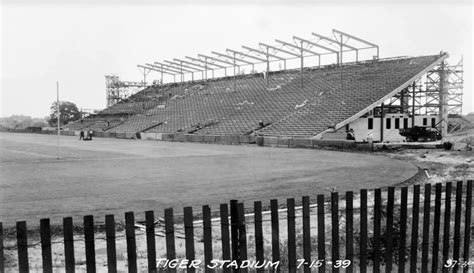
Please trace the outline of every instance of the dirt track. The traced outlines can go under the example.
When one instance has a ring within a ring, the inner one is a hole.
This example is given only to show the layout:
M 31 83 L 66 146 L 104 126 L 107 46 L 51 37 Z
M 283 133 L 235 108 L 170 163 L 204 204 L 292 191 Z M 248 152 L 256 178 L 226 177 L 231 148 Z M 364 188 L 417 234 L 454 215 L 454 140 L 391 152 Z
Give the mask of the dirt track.
M 314 196 L 328 192 L 333 188 L 339 191 L 354 190 L 391 185 L 410 178 L 418 171 L 413 164 L 379 156 L 318 150 L 267 148 L 252 146 L 237 146 L 126 140 L 97 138 L 90 142 L 79 141 L 74 137 L 61 136 L 61 160 L 56 159 L 56 136 L 48 135 L 0 133 L 0 220 L 7 226 L 13 226 L 16 220 L 28 220 L 29 227 L 38 225 L 40 218 L 51 218 L 52 223 L 60 223 L 65 216 L 74 216 L 77 222 L 82 222 L 82 216 L 92 214 L 102 219 L 105 214 L 115 213 L 120 220 L 124 211 L 135 211 L 140 219 L 144 210 L 155 210 L 158 217 L 166 207 L 174 207 L 176 212 L 181 212 L 183 206 L 198 206 L 208 204 L 215 210 L 220 203 L 225 203 L 232 199 L 244 201 L 260 200 L 266 202 L 274 197 L 283 201 L 290 197 L 299 198 L 304 195 Z

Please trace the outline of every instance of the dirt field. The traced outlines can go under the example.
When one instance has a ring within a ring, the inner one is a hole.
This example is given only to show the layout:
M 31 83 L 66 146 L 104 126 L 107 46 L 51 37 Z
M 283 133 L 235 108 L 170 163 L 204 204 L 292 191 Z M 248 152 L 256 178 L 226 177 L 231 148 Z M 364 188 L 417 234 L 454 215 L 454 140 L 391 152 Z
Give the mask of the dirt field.
M 39 218 L 51 218 L 52 223 L 61 223 L 63 217 L 72 215 L 77 223 L 82 222 L 82 216 L 92 214 L 102 220 L 104 215 L 113 213 L 118 218 L 122 218 L 125 211 L 135 211 L 139 220 L 144 210 L 155 210 L 157 216 L 161 215 L 164 208 L 173 207 L 178 214 L 184 206 L 195 206 L 198 212 L 201 205 L 208 204 L 217 210 L 217 204 L 225 203 L 232 199 L 244 201 L 279 199 L 283 201 L 290 197 L 312 196 L 329 192 L 333 188 L 339 191 L 354 190 L 392 185 L 414 176 L 418 169 L 410 163 L 391 159 L 384 156 L 319 150 L 267 148 L 252 146 L 238 146 L 127 140 L 97 138 L 88 142 L 79 141 L 76 137 L 61 136 L 61 160 L 56 160 L 57 138 L 51 135 L 0 133 L 0 220 L 7 226 L 13 226 L 16 220 L 27 220 L 29 227 L 39 225 Z

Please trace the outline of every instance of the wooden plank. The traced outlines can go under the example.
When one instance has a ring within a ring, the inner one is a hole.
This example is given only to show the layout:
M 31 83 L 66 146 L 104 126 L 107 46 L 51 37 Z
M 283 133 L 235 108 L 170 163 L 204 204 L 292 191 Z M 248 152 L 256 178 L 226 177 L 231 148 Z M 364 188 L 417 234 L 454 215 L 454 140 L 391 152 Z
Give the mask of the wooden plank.
M 461 228 L 462 200 L 462 195 L 463 183 L 462 181 L 458 181 L 456 187 L 455 213 L 454 221 L 454 235 L 453 256 L 453 260 L 458 261 L 459 261 L 460 255 L 461 232 Z M 458 272 L 459 267 L 460 268 L 458 264 L 456 264 L 453 268 L 454 273 Z
M 238 262 L 240 266 L 243 260 L 247 260 L 247 239 L 246 232 L 245 213 L 244 204 L 242 203 L 238 203 L 237 205 L 238 217 L 238 224 L 239 240 L 239 244 L 240 250 L 239 248 L 240 256 Z M 248 272 L 247 268 L 243 268 L 242 267 L 241 272 Z
M 3 232 L 3 224 L 4 223 L 0 222 L 0 273 L 4 273 L 5 271 L 4 259 L 4 255 Z
M 406 187 L 402 187 L 401 190 L 400 213 L 400 242 L 398 250 L 398 255 L 399 259 L 398 270 L 399 273 L 405 273 L 406 249 L 407 227 L 407 214 L 408 188 Z
M 164 210 L 165 216 L 165 226 L 166 246 L 167 258 L 168 260 L 172 260 L 176 258 L 175 244 L 174 223 L 174 217 L 173 208 L 168 208 Z M 176 268 L 168 268 L 167 271 L 174 272 L 176 272 Z
M 465 217 L 464 242 L 463 255 L 463 261 L 469 261 L 470 257 L 470 242 L 471 230 L 472 204 L 473 184 L 473 180 L 468 180 L 467 183 L 466 197 L 466 201 L 465 208 L 466 206 Z M 474 265 L 471 265 L 464 267 L 463 272 L 467 272 L 474 267 Z
M 87 215 L 89 216 L 84 216 L 84 230 L 85 244 L 86 264 L 86 268 L 88 273 L 92 272 L 92 273 L 96 272 L 95 248 L 94 233 L 94 227 L 93 216 L 91 215 Z
M 193 208 L 190 206 L 183 208 L 184 215 L 184 219 L 185 239 L 185 245 L 186 259 L 190 261 L 194 260 L 195 258 L 194 234 L 193 215 Z M 195 267 L 191 267 L 187 269 L 187 272 L 195 272 Z
M 221 232 L 222 256 L 222 260 L 231 260 L 230 243 L 229 222 L 229 218 L 228 205 L 226 204 L 221 204 L 220 207 Z M 231 272 L 231 268 L 224 267 L 222 272 L 226 273 Z
M 347 260 L 351 261 L 351 264 L 346 268 L 346 272 L 348 273 L 352 273 L 353 271 L 354 251 L 353 232 L 354 234 L 353 223 L 354 219 L 353 200 L 353 193 L 352 191 L 348 191 L 347 193 L 346 191 L 346 247 L 346 253 L 345 260 Z
M 238 223 L 238 210 L 237 206 L 238 202 L 237 200 L 232 200 L 230 201 L 231 221 L 231 231 L 232 253 L 232 260 L 238 262 L 240 258 L 239 236 Z
M 288 259 L 288 268 L 289 272 L 296 272 L 296 242 L 295 217 L 295 199 L 293 198 L 288 198 L 287 201 L 287 233 L 288 239 L 287 243 Z
M 265 272 L 264 268 L 260 268 L 259 266 L 264 264 L 264 242 L 262 224 L 262 203 L 259 201 L 255 201 L 254 204 L 254 214 L 255 236 L 255 251 L 257 266 L 257 272 Z
M 311 265 L 311 249 L 310 218 L 310 200 L 309 196 L 304 196 L 302 199 L 302 210 L 303 232 L 303 257 L 306 263 L 305 265 L 304 263 L 304 272 L 307 273 L 311 272 L 310 263 Z
M 148 268 L 148 272 L 157 272 L 156 255 L 155 229 L 155 220 L 154 211 L 150 210 L 145 212 L 146 229 L 147 251 Z
M 386 247 L 385 264 L 385 268 L 387 273 L 392 271 L 393 255 L 393 226 L 394 220 L 393 216 L 394 204 L 394 191 L 395 191 L 394 187 L 388 187 L 387 196 L 387 209 L 386 213 L 387 217 L 386 238 Z
M 419 214 L 420 192 L 420 185 L 414 185 L 413 190 L 413 194 L 412 217 L 412 223 L 411 236 L 410 259 L 410 273 L 417 273 L 417 266 L 418 244 L 418 234 Z
M 438 256 L 439 252 L 439 241 L 440 231 L 441 209 L 441 203 L 442 185 L 441 183 L 437 183 L 435 187 L 435 207 L 434 211 L 433 230 L 433 235 L 432 258 L 432 265 L 431 272 L 438 272 L 438 266 L 439 260 Z
M 318 217 L 317 219 L 318 223 L 318 260 L 325 260 L 325 212 L 324 195 L 317 195 L 317 211 Z M 323 273 L 326 271 L 324 265 L 318 268 L 318 272 Z
M 53 269 L 52 268 L 52 261 L 51 242 L 51 238 L 50 219 L 41 219 L 40 222 L 40 234 L 41 240 L 42 258 L 43 272 L 50 273 L 52 273 Z
M 339 226 L 338 203 L 339 197 L 337 192 L 332 192 L 331 195 L 331 211 L 332 233 L 332 253 L 331 258 L 332 262 L 331 264 L 332 268 L 332 272 L 339 272 L 339 267 L 335 267 L 337 261 L 339 258 Z
M 362 273 L 366 273 L 367 271 L 367 243 L 368 239 L 367 228 L 367 190 L 363 188 L 360 192 L 360 272 Z
M 17 242 L 18 258 L 19 272 L 23 273 L 24 272 L 29 272 L 28 255 L 28 249 L 27 230 L 26 221 L 20 221 L 16 223 L 17 235 Z
M 71 273 L 75 272 L 75 262 L 74 247 L 73 226 L 73 222 L 72 217 L 65 217 L 67 218 L 63 218 L 63 222 L 64 242 L 64 247 L 65 265 L 65 269 L 67 273 Z
M 209 206 L 205 204 L 202 208 L 203 210 L 203 230 L 204 256 L 205 272 L 214 272 L 214 270 L 210 268 L 208 268 L 208 265 L 211 265 L 211 260 L 213 259 L 212 248 L 212 235 L 211 214 L 211 210 Z
M 137 257 L 136 250 L 135 225 L 135 221 L 133 212 L 127 212 L 125 213 L 126 235 L 127 249 L 128 271 L 130 273 L 136 273 L 137 271 Z
M 114 215 L 105 215 L 106 233 L 107 255 L 107 262 L 108 272 L 117 272 L 117 265 L 116 244 L 116 239 L 115 224 Z
M 428 256 L 430 242 L 429 241 L 430 226 L 431 200 L 431 184 L 425 184 L 425 189 L 423 213 L 423 220 L 422 243 L 422 263 L 421 272 L 428 273 L 428 269 L 429 255 Z
M 450 237 L 451 205 L 451 198 L 452 184 L 451 182 L 447 182 L 445 186 L 445 198 L 444 211 L 445 209 L 444 216 L 444 222 L 443 237 L 442 264 L 443 264 L 449 259 L 453 257 L 449 257 L 450 241 Z M 446 272 L 450 271 L 446 267 L 442 266 L 442 272 Z
M 276 262 L 280 260 L 280 251 L 279 246 L 280 248 L 279 239 L 279 218 L 278 207 L 278 203 L 277 199 L 273 199 L 270 201 L 271 205 L 271 214 L 272 236 L 272 262 Z M 276 272 L 280 272 L 280 267 L 278 267 Z
M 381 208 L 382 206 L 382 202 L 381 189 L 379 188 L 374 190 L 374 196 L 374 247 L 373 249 L 374 253 L 373 272 L 375 273 L 379 273 L 380 271 L 380 266 L 381 254 L 380 256 L 381 248 L 381 243 L 380 245 L 381 237 L 381 216 L 382 212 Z

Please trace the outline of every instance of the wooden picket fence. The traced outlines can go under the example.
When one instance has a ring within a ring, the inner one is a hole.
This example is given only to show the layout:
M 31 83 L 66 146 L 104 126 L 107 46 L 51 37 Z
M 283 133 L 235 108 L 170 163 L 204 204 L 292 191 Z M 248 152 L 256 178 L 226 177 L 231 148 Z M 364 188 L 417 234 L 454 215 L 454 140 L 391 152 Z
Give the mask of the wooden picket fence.
M 367 190 L 361 189 L 356 203 L 352 191 L 341 194 L 334 192 L 330 196 L 318 195 L 313 205 L 308 196 L 302 198 L 301 207 L 296 207 L 295 199 L 287 198 L 286 209 L 280 209 L 278 200 L 270 200 L 269 212 L 264 212 L 260 201 L 255 202 L 250 215 L 245 213 L 244 204 L 233 199 L 229 204 L 221 204 L 217 219 L 210 218 L 218 213 L 203 205 L 202 218 L 204 255 L 203 265 L 210 265 L 213 259 L 229 260 L 241 265 L 243 261 L 250 260 L 265 264 L 265 253 L 269 258 L 269 247 L 264 248 L 263 220 L 262 215 L 270 214 L 271 231 L 271 265 L 283 259 L 281 255 L 282 243 L 286 251 L 285 263 L 273 271 L 308 272 L 316 270 L 320 272 L 382 272 L 445 272 L 472 271 L 474 264 L 470 255 L 472 204 L 472 180 L 465 182 L 429 184 L 424 184 L 422 195 L 420 185 L 408 187 Z M 157 266 L 155 216 L 153 211 L 146 211 L 145 218 L 148 272 L 160 272 L 165 270 Z M 133 212 L 126 212 L 125 225 L 128 272 L 137 272 L 136 222 Z M 195 243 L 200 241 L 195 238 L 195 216 L 192 207 L 185 207 L 182 216 L 184 226 L 185 258 L 191 261 L 196 258 Z M 83 228 L 87 272 L 96 272 L 96 260 L 93 216 L 84 216 Z M 71 216 L 63 219 L 64 268 L 65 272 L 74 272 L 76 268 L 74 251 L 73 222 Z M 117 272 L 116 229 L 114 215 L 106 215 L 105 220 L 105 232 L 107 251 L 107 267 L 109 272 Z M 43 272 L 53 272 L 50 219 L 42 219 L 40 223 L 42 266 Z M 18 267 L 19 272 L 29 272 L 27 229 L 25 220 L 16 224 Z M 175 225 L 176 216 L 170 207 L 164 211 L 166 254 L 168 260 L 177 259 Z M 212 222 L 220 222 L 221 253 L 213 253 Z M 250 223 L 245 220 L 253 216 L 254 234 L 254 255 L 249 258 L 247 229 Z M 0 272 L 5 272 L 3 235 L 4 231 L 0 222 Z M 281 240 L 280 223 L 282 210 L 286 212 L 287 224 L 286 241 Z M 302 237 L 296 235 L 296 211 L 301 209 Z M 311 219 L 317 215 L 317 235 L 315 240 L 311 240 Z M 225 267 L 218 272 L 249 272 L 248 268 Z M 187 268 L 186 272 L 214 272 L 214 270 L 204 266 L 200 269 Z M 345 217 L 344 232 L 341 232 L 340 217 Z M 329 224 L 331 228 L 330 237 L 324 234 Z M 303 258 L 309 262 L 301 265 L 297 258 Z M 167 268 L 166 272 L 176 272 L 177 268 Z M 258 268 L 256 272 L 263 272 L 269 269 Z M 311 215 L 311 208 L 317 209 L 317 213 Z M 330 251 L 325 247 L 330 241 Z M 454 202 L 454 218 L 451 216 Z M 396 192 L 401 199 L 396 200 Z M 350 261 L 349 265 L 340 261 Z M 356 217 L 359 224 L 354 225 Z M 297 242 L 302 246 L 297 249 Z M 340 201 L 344 206 L 341 210 Z

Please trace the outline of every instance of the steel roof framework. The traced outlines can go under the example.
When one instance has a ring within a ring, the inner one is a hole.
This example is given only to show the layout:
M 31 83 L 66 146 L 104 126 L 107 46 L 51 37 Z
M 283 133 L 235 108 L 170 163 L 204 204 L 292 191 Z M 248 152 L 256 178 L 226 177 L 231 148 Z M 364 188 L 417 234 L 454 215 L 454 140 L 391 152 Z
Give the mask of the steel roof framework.
M 138 67 L 144 69 L 144 74 L 148 68 L 148 73 L 151 71 L 161 72 L 161 82 L 164 74 L 173 75 L 175 82 L 176 80 L 175 76 L 180 74 L 182 82 L 185 74 L 191 74 L 194 82 L 194 72 L 201 72 L 204 80 L 208 80 L 208 70 L 211 70 L 213 79 L 215 70 L 223 70 L 226 77 L 228 68 L 233 68 L 233 77 L 240 73 L 240 68 L 247 65 L 251 66 L 254 73 L 256 64 L 266 64 L 267 87 L 269 83 L 268 78 L 271 62 L 284 61 L 284 69 L 286 69 L 287 60 L 300 59 L 300 72 L 303 73 L 305 58 L 318 56 L 318 65 L 321 66 L 321 55 L 335 55 L 337 60 L 337 64 L 342 64 L 342 53 L 353 51 L 356 55 L 356 63 L 358 60 L 360 50 L 375 49 L 377 59 L 379 55 L 379 46 L 360 38 L 335 29 L 332 30 L 335 39 L 312 32 L 313 39 L 307 39 L 293 36 L 293 42 L 288 42 L 276 39 L 277 45 L 271 45 L 264 43 L 259 43 L 259 49 L 246 46 L 241 47 L 248 51 L 244 52 L 230 49 L 226 49 L 225 54 L 214 51 L 212 51 L 213 56 L 198 54 L 197 58 L 186 56 L 185 60 L 176 58 L 171 61 L 166 60 L 152 64 L 138 65 Z M 353 41 L 363 45 L 362 47 L 348 43 Z

